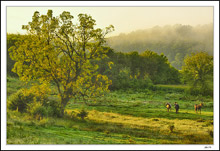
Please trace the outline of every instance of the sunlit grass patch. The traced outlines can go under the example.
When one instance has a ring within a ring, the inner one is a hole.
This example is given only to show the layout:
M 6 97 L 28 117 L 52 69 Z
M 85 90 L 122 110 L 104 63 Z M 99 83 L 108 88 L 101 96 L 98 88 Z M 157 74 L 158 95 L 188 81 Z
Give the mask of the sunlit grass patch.
M 121 124 L 126 127 L 144 129 L 144 128 L 148 128 L 153 130 L 157 130 L 163 132 L 169 131 L 169 127 L 168 129 L 169 124 L 173 124 L 175 127 L 174 132 L 183 133 L 190 133 L 196 135 L 208 135 L 208 130 L 210 129 L 214 129 L 212 125 L 207 126 L 207 124 L 203 122 L 198 122 L 195 120 L 181 119 L 183 120 L 176 119 L 156 118 L 151 118 L 135 117 L 126 115 L 122 115 L 115 113 L 104 112 L 100 112 L 95 110 L 90 110 L 88 116 L 88 120 L 97 121 L 95 122 L 104 123 L 108 123 Z

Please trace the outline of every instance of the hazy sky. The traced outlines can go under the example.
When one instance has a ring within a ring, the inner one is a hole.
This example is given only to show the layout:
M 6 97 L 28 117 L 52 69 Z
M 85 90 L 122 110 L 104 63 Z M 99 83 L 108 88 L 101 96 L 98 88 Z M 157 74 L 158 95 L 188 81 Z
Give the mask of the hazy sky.
M 7 7 L 7 33 L 25 33 L 25 31 L 21 29 L 22 25 L 26 25 L 31 19 L 34 12 L 38 11 L 42 14 L 46 14 L 48 9 L 52 9 L 54 13 L 54 16 L 58 16 L 60 14 L 64 11 L 69 11 L 75 17 L 74 20 L 77 20 L 77 15 L 80 13 L 86 13 L 92 16 L 96 21 L 98 28 L 103 28 L 111 24 L 115 26 L 115 31 L 108 36 L 118 35 L 120 33 L 128 33 L 140 29 L 144 29 L 153 27 L 157 25 L 161 26 L 179 24 L 190 25 L 194 26 L 199 25 L 213 23 L 213 7 Z

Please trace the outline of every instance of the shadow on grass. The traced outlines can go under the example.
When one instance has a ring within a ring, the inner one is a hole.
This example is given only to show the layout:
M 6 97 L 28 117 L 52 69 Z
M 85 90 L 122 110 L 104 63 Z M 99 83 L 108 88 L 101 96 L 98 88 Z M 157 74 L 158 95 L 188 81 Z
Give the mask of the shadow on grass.
M 10 117 L 7 123 L 7 140 L 8 144 L 72 144 L 114 144 L 114 139 L 118 140 L 115 144 L 160 144 L 211 144 L 213 141 L 211 137 L 198 135 L 188 134 L 178 132 L 174 130 L 171 134 L 168 128 L 167 131 L 161 131 L 158 129 L 153 129 L 147 126 L 141 126 L 137 128 L 127 125 L 117 123 L 103 122 L 99 122 L 87 119 L 83 120 L 67 116 L 64 118 L 52 118 L 45 122 L 39 121 L 29 120 L 25 121 L 21 119 L 11 119 Z M 99 137 L 99 140 L 94 138 Z M 109 139 L 111 141 L 105 141 Z

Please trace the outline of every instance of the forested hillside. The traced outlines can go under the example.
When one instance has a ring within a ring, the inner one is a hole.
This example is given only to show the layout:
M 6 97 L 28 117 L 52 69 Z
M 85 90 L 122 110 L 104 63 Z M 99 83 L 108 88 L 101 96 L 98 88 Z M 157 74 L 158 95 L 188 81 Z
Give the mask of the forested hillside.
M 108 38 L 108 43 L 115 51 L 122 52 L 126 52 L 137 51 L 141 53 L 148 49 L 155 52 L 159 54 L 162 53 L 167 56 L 168 59 L 172 66 L 176 67 L 177 69 L 181 69 L 183 63 L 184 57 L 193 52 L 197 52 L 204 51 L 208 52 L 209 55 L 213 55 L 213 24 L 201 25 L 195 27 L 187 25 L 177 25 L 172 25 L 174 26 L 168 25 L 163 27 L 157 26 L 149 29 L 143 30 L 134 31 L 128 34 L 121 34 L 118 36 Z

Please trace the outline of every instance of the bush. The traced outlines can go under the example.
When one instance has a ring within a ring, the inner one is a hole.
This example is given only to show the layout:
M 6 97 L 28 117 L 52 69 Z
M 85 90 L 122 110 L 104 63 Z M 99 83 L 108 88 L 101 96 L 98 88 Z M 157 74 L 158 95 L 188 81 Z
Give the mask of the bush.
M 200 92 L 201 94 L 200 89 L 193 87 L 191 87 L 187 89 L 186 92 L 192 95 L 196 96 L 200 94 Z
M 210 88 L 211 87 L 206 88 L 198 87 L 200 86 L 194 87 L 196 86 L 192 86 L 185 91 L 190 94 L 195 96 L 199 95 L 206 96 L 211 96 L 212 98 L 213 94 L 213 88 L 212 87 Z
M 80 113 L 77 114 L 78 117 L 82 117 L 81 118 L 83 121 L 86 116 L 87 118 L 88 112 L 86 112 L 83 108 L 80 112 Z
M 61 112 L 59 104 L 60 106 L 60 104 L 58 99 L 54 97 L 48 97 L 48 98 L 44 100 L 42 105 L 46 107 L 48 116 L 55 117 L 61 117 Z
M 17 110 L 22 113 L 26 112 L 29 113 L 36 118 L 38 116 L 42 118 L 43 117 L 48 116 L 59 117 L 61 116 L 60 105 L 59 101 L 56 98 L 50 97 L 44 94 L 42 95 L 36 95 L 35 91 L 31 89 L 21 89 L 16 92 L 17 93 L 12 94 L 8 100 L 8 108 L 12 110 Z
M 174 129 L 174 125 L 169 125 L 169 129 L 171 133 L 172 133 Z
M 33 102 L 34 96 L 33 94 L 29 93 L 30 94 L 25 94 L 26 89 L 25 91 L 25 89 L 21 89 L 19 90 L 15 93 L 11 95 L 8 101 L 9 101 L 8 104 L 9 109 L 14 110 L 19 110 L 17 111 L 24 113 L 22 112 L 26 112 L 27 108 L 29 103 Z
M 200 119 L 195 120 L 198 122 L 205 122 L 205 120 L 200 118 Z
M 41 102 L 37 101 L 39 102 L 34 102 L 29 105 L 29 109 L 28 112 L 33 116 L 34 116 L 36 119 L 38 115 L 39 119 L 41 116 L 41 118 L 50 116 L 51 117 L 61 117 L 61 112 L 59 104 L 60 104 L 58 100 L 56 98 L 52 97 L 45 97 L 45 99 Z
M 209 135 L 213 138 L 213 130 L 208 130 Z
M 203 105 L 207 108 L 213 108 L 213 102 L 208 102 Z
M 29 113 L 34 117 L 39 120 L 42 119 L 42 118 L 47 116 L 47 110 L 45 106 L 41 106 L 43 105 L 39 102 L 34 101 L 34 102 L 28 105 L 28 111 L 27 109 L 28 113 Z

